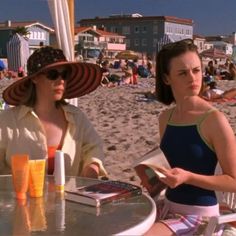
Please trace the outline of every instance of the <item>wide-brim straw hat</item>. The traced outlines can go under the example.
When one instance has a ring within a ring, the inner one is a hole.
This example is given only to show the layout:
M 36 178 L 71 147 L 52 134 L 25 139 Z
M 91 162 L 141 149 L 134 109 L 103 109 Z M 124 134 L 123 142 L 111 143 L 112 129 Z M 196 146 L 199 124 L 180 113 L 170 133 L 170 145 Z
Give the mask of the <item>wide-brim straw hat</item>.
M 65 92 L 63 96 L 64 99 L 69 99 L 73 98 L 80 97 L 93 91 L 100 85 L 102 77 L 102 73 L 101 69 L 98 65 L 90 63 L 74 62 L 68 62 L 65 57 L 61 49 L 55 49 L 51 47 L 44 47 L 35 51 L 29 58 L 27 64 L 28 76 L 18 80 L 12 84 L 3 91 L 3 98 L 7 104 L 12 105 L 20 105 L 25 96 L 29 87 L 30 80 L 38 75 L 51 69 L 69 66 L 71 69 L 70 77 L 67 81 Z

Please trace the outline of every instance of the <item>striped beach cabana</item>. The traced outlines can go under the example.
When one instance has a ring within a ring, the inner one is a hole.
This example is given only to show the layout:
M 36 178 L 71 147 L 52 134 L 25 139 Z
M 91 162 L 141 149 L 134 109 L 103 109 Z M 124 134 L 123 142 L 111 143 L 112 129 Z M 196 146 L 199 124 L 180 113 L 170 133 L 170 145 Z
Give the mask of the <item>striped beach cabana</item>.
M 176 41 L 169 36 L 170 35 L 164 34 L 163 37 L 160 38 L 157 42 L 157 52 L 159 52 L 165 44 L 172 43 L 170 42 L 174 42 Z
M 26 68 L 27 60 L 29 56 L 29 45 L 27 40 L 23 37 L 16 33 L 17 34 L 12 35 L 7 44 L 7 52 L 8 64 L 8 68 L 9 70 L 17 72 L 20 66 L 21 67 L 26 71 Z

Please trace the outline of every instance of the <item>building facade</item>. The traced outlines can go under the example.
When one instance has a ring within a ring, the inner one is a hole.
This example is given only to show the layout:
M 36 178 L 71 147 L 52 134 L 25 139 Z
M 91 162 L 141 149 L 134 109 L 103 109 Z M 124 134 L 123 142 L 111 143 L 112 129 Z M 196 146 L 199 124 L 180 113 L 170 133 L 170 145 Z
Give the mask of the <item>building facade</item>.
M 124 41 L 125 37 L 118 34 L 98 29 L 97 29 L 96 25 L 92 27 L 76 27 L 75 30 L 75 47 L 80 54 L 81 55 L 85 58 L 89 56 L 88 53 L 90 51 L 95 51 L 99 52 L 102 50 L 106 51 L 105 52 L 105 56 L 111 58 L 112 58 L 118 53 L 116 52 L 122 51 L 126 49 L 126 45 Z
M 193 20 L 189 19 L 179 18 L 171 16 L 142 16 L 138 14 L 134 14 L 132 15 L 114 15 L 107 18 L 102 18 L 96 17 L 93 19 L 83 19 L 78 22 L 80 26 L 91 26 L 96 25 L 97 28 L 116 33 L 125 36 L 125 41 L 127 49 L 136 51 L 141 53 L 145 53 L 151 56 L 156 53 L 158 40 L 160 40 L 164 35 L 168 35 L 171 39 L 171 41 L 178 41 L 182 39 L 189 38 L 193 38 Z
M 25 27 L 27 30 L 29 34 L 27 36 L 29 44 L 30 55 L 34 50 L 35 50 L 41 46 L 44 45 L 50 45 L 50 34 L 54 32 L 55 31 L 51 28 L 47 26 L 36 21 L 30 22 L 13 22 L 8 20 L 8 21 L 1 23 L 0 24 L 0 57 L 7 57 L 7 52 L 6 45 L 10 38 L 14 33 L 18 26 L 19 27 Z

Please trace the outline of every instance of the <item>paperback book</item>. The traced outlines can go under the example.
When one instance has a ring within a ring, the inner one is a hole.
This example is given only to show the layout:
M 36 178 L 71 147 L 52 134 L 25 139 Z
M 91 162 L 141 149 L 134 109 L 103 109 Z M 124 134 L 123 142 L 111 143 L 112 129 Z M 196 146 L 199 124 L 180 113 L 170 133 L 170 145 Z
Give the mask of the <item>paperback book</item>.
M 65 193 L 65 199 L 71 201 L 80 203 L 97 207 L 99 207 L 105 203 L 118 202 L 131 197 L 138 196 L 142 194 L 142 189 L 138 186 L 128 183 L 119 181 L 115 181 L 111 180 L 110 181 L 106 181 L 98 183 L 92 185 L 79 188 L 77 188 L 74 190 L 66 190 Z
M 165 178 L 165 175 L 159 170 L 164 169 L 169 169 L 171 168 L 164 154 L 160 148 L 158 147 L 144 155 L 143 157 L 134 163 L 134 169 L 141 180 L 141 184 L 145 187 L 151 196 L 154 197 L 160 193 L 166 187 L 164 183 L 160 181 L 160 178 Z

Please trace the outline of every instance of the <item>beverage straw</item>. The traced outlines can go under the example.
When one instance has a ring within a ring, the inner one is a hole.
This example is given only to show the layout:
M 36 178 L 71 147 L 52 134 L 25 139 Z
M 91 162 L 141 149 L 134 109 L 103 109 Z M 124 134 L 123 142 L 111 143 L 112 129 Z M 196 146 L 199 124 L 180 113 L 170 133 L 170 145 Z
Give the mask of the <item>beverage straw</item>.
M 55 163 L 54 168 L 55 168 L 54 172 L 54 176 L 56 191 L 60 192 L 64 192 L 65 178 L 65 174 L 64 157 L 64 153 L 62 151 L 58 150 L 56 150 L 55 155 Z

